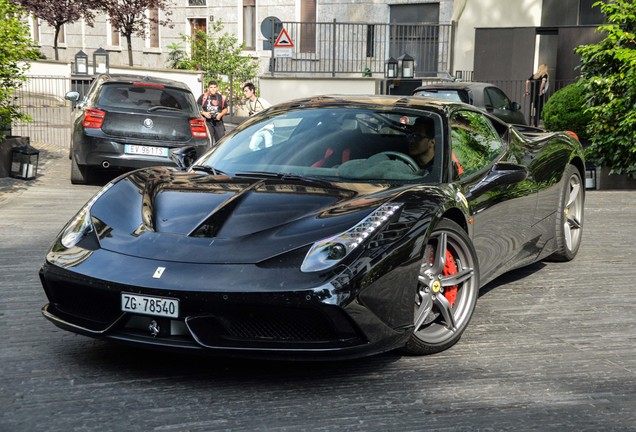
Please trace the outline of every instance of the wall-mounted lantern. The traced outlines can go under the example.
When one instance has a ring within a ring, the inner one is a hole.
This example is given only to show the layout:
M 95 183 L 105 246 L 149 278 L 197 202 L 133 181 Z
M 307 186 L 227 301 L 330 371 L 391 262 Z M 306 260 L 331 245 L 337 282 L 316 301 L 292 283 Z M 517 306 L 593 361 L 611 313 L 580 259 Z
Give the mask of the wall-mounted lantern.
M 385 62 L 385 78 L 397 78 L 398 66 L 398 62 L 395 58 L 391 57 L 389 57 Z
M 81 50 L 75 55 L 75 73 L 79 75 L 88 75 L 89 71 L 88 64 L 88 55 Z
M 109 53 L 101 47 L 93 53 L 93 74 L 100 74 L 109 72 Z
M 37 171 L 39 155 L 39 151 L 36 149 L 28 145 L 13 148 L 12 153 L 10 176 L 19 179 L 28 180 L 35 179 L 37 175 Z
M 398 58 L 398 61 L 401 74 L 401 77 L 409 79 L 414 77 L 414 58 L 407 54 L 404 54 Z

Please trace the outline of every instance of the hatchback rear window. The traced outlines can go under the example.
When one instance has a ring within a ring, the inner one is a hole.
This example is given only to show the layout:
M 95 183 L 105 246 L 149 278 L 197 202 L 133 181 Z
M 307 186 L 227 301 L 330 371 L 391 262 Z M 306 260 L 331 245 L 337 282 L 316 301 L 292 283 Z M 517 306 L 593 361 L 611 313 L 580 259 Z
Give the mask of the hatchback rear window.
M 145 110 L 154 109 L 152 110 L 163 109 L 177 111 L 185 111 L 189 112 L 193 110 L 193 106 L 187 97 L 187 93 L 176 89 L 140 86 L 136 86 L 129 84 L 112 84 L 103 86 L 97 102 L 100 107 L 144 109 Z
M 427 89 L 418 91 L 416 95 L 419 96 L 446 99 L 459 102 L 469 103 L 469 99 L 467 94 L 465 91 L 459 90 L 435 89 Z

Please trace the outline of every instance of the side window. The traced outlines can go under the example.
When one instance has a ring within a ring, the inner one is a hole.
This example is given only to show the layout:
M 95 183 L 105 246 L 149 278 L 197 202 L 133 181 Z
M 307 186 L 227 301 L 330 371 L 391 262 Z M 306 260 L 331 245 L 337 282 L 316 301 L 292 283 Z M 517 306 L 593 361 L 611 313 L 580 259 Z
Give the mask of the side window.
M 511 103 L 509 99 L 500 89 L 492 87 L 484 89 L 485 95 L 485 100 L 490 104 L 493 109 L 510 109 Z
M 470 111 L 458 111 L 452 115 L 450 120 L 451 132 L 452 155 L 454 170 L 454 179 L 464 179 L 488 166 L 499 156 L 503 149 L 502 141 L 489 120 L 482 114 Z

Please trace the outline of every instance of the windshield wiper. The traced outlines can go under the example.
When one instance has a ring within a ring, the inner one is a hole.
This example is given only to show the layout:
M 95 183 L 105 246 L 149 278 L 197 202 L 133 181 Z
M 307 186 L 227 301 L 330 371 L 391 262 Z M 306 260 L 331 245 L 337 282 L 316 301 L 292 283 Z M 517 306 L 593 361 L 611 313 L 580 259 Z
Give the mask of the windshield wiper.
M 152 106 L 154 107 L 150 107 L 147 111 L 165 110 L 174 111 L 182 111 L 181 109 L 173 107 L 165 106 Z
M 211 166 L 205 165 L 194 165 L 190 167 L 192 170 L 196 170 L 203 171 L 209 174 L 216 175 L 222 175 L 226 176 L 228 175 L 224 172 Z
M 298 180 L 315 183 L 323 184 L 331 184 L 329 181 L 320 179 L 313 177 L 304 176 L 290 173 L 279 172 L 279 173 L 272 172 L 258 171 L 249 171 L 245 172 L 239 172 L 235 173 L 235 177 L 267 178 L 273 178 L 285 180 Z

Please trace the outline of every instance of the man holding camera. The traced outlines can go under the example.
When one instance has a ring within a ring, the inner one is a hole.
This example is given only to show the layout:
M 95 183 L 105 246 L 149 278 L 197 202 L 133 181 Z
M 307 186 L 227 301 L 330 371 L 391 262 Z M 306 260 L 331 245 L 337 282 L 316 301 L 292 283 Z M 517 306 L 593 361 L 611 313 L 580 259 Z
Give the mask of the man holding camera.
M 208 81 L 208 91 L 200 96 L 197 101 L 204 119 L 205 118 L 209 128 L 213 135 L 215 142 L 216 142 L 225 135 L 225 128 L 223 118 L 228 112 L 228 108 L 226 102 L 226 98 L 218 92 L 218 84 L 215 80 Z
M 245 106 L 249 116 L 252 116 L 261 111 L 262 111 L 271 106 L 272 105 L 265 100 L 256 96 L 256 89 L 253 83 L 246 83 L 243 88 L 244 95 L 246 99 Z

